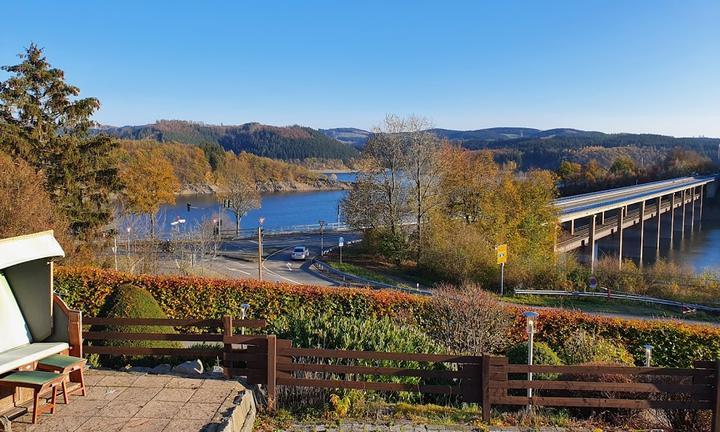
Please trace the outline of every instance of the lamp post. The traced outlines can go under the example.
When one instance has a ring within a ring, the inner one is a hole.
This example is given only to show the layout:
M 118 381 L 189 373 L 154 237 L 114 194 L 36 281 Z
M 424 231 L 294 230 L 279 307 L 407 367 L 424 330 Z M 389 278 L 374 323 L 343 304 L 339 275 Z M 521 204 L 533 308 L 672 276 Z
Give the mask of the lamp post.
M 263 238 L 263 225 L 265 218 L 260 216 L 259 220 L 258 233 L 258 277 L 261 282 L 263 279 L 262 272 L 263 258 L 262 260 L 263 250 L 262 240 Z
M 651 364 L 651 356 L 653 348 L 653 345 L 647 344 L 643 346 L 645 353 L 645 366 L 650 368 Z
M 127 255 L 129 258 L 130 254 L 130 243 L 131 227 L 128 226 L 126 229 L 127 235 Z
M 526 319 L 526 329 L 528 336 L 528 365 L 533 366 L 534 335 L 536 327 L 536 322 L 538 318 L 539 314 L 533 311 L 528 311 L 523 314 Z M 532 388 L 527 388 L 527 397 L 532 398 L 533 393 Z M 533 380 L 533 373 L 529 371 L 528 376 L 528 380 L 531 381 Z M 531 409 L 531 404 L 527 406 Z
M 322 257 L 324 254 L 324 227 L 327 223 L 323 220 L 319 220 L 319 222 L 321 238 L 320 256 Z
M 246 319 L 248 309 L 250 308 L 250 305 L 246 303 L 242 303 L 244 304 L 241 304 L 241 319 L 244 320 Z M 243 325 L 241 328 L 241 335 L 244 335 L 245 333 L 245 328 Z

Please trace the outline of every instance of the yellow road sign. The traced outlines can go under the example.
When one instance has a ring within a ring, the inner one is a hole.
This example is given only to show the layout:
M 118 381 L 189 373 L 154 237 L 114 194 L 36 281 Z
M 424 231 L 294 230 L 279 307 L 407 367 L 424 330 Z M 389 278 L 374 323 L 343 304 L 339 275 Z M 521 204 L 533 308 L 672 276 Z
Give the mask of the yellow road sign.
M 501 244 L 503 245 L 499 245 L 496 247 L 497 259 L 497 264 L 503 264 L 507 262 L 507 256 L 508 252 L 507 248 L 507 244 Z

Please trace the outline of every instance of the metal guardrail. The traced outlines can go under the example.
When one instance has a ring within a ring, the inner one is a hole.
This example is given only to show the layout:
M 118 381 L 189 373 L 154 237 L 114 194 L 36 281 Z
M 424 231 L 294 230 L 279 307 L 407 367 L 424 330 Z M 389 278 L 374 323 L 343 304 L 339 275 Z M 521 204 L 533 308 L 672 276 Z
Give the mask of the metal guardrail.
M 585 292 L 573 291 L 551 290 L 527 290 L 517 289 L 513 292 L 518 295 L 537 295 L 558 296 L 575 297 L 598 298 L 607 298 L 632 301 L 669 306 L 699 310 L 715 313 L 720 313 L 720 308 L 705 305 L 690 303 L 633 294 L 609 291 L 603 292 Z

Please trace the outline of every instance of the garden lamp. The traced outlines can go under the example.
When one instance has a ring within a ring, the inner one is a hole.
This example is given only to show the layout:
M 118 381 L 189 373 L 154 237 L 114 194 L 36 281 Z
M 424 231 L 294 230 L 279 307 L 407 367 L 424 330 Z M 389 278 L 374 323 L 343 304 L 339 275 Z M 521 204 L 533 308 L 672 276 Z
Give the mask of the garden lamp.
M 533 353 L 534 335 L 536 327 L 536 322 L 538 318 L 539 314 L 533 311 L 528 311 L 523 313 L 523 315 L 526 319 L 526 330 L 528 334 L 528 365 L 531 366 L 533 365 Z M 532 397 L 532 388 L 527 388 L 527 397 L 530 398 Z M 533 373 L 529 371 L 528 376 L 528 381 L 533 381 Z M 527 407 L 530 408 L 530 405 Z
M 244 304 L 241 304 L 241 319 L 244 320 L 246 319 L 248 309 L 250 308 L 250 305 L 246 303 L 242 303 Z M 244 335 L 245 333 L 245 326 L 241 327 L 241 335 Z
M 645 353 L 645 366 L 650 368 L 651 364 L 651 356 L 653 348 L 653 345 L 647 344 L 643 346 Z

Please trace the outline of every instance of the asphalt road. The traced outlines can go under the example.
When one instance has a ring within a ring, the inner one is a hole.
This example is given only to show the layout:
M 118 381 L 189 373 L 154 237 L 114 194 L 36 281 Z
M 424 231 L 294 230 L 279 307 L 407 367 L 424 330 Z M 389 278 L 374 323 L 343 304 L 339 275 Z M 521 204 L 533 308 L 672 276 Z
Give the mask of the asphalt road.
M 321 285 L 330 286 L 338 284 L 334 281 L 323 277 L 310 270 L 311 259 L 320 254 L 321 243 L 325 249 L 338 245 L 338 241 L 340 237 L 344 238 L 345 243 L 362 238 L 359 232 L 332 232 L 323 234 L 322 239 L 319 233 L 313 233 L 289 235 L 265 236 L 263 240 L 264 257 L 263 268 L 263 280 L 285 282 L 295 284 Z M 223 242 L 221 255 L 206 264 L 211 270 L 231 278 L 258 278 L 257 250 L 258 246 L 256 240 L 242 240 Z M 310 257 L 305 261 L 294 261 L 290 259 L 291 250 L 297 246 L 306 246 L 310 251 Z

